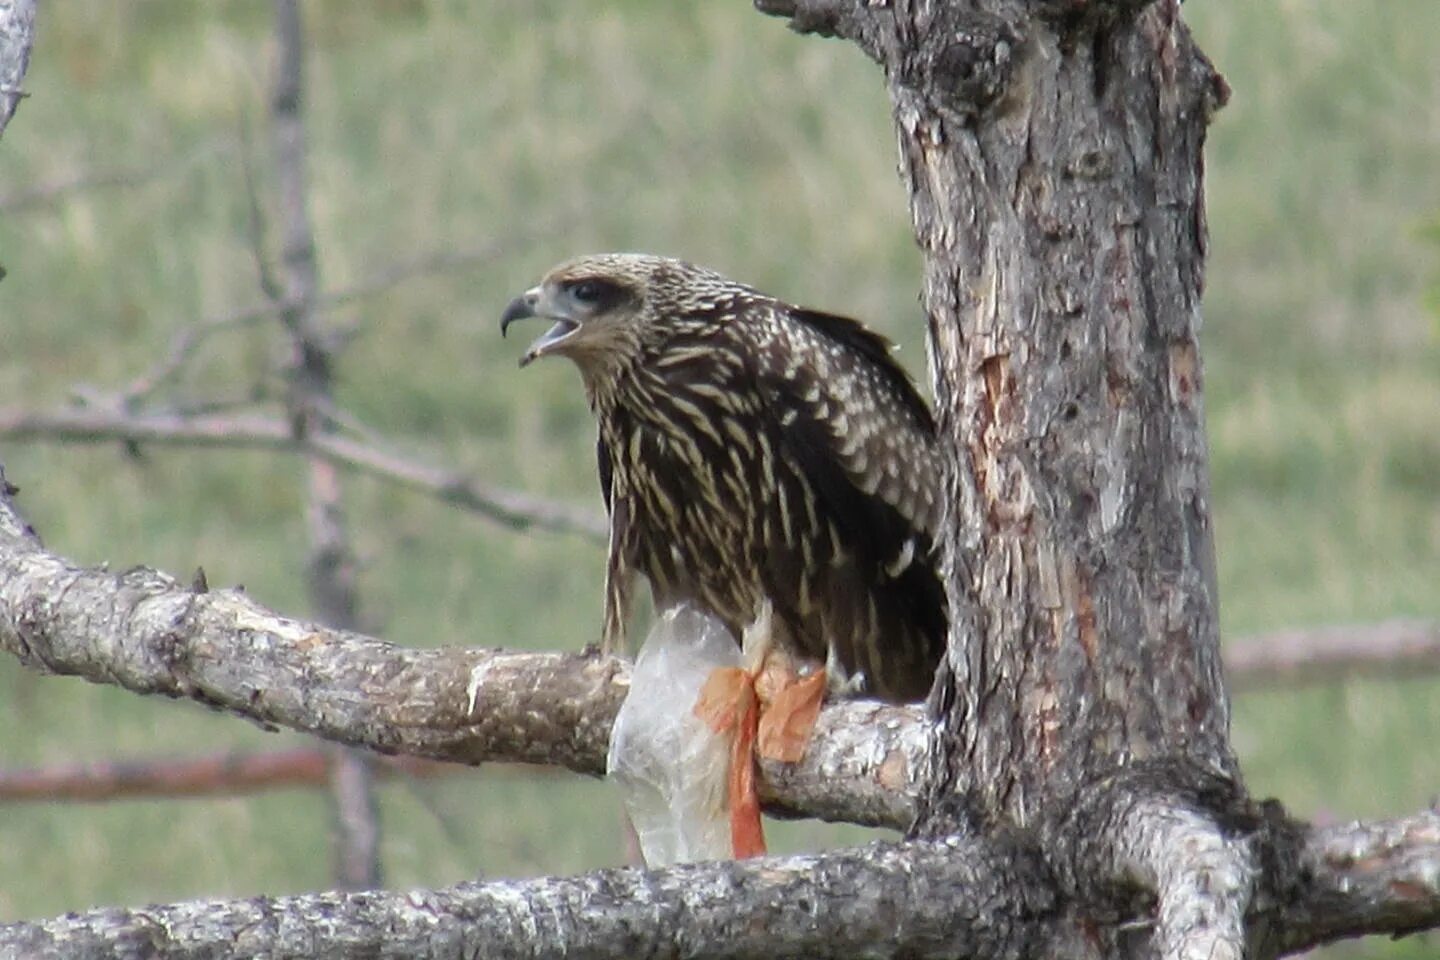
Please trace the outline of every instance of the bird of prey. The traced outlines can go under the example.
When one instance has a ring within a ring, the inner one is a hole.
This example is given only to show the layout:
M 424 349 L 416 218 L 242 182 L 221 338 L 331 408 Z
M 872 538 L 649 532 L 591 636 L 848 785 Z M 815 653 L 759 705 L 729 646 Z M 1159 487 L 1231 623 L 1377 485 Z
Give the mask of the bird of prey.
M 599 476 L 610 526 L 603 646 L 622 646 L 634 573 L 646 575 L 658 610 L 686 600 L 715 615 L 738 638 L 769 601 L 777 643 L 792 655 L 826 662 L 831 687 L 898 702 L 924 698 L 946 642 L 945 600 L 933 549 L 941 514 L 941 462 L 930 412 L 884 338 L 850 319 L 787 304 L 709 270 L 678 260 L 639 254 L 600 254 L 567 261 L 508 305 L 501 320 L 502 332 L 518 319 L 536 317 L 553 324 L 525 352 L 520 365 L 551 354 L 568 357 L 578 366 L 590 406 L 598 419 Z

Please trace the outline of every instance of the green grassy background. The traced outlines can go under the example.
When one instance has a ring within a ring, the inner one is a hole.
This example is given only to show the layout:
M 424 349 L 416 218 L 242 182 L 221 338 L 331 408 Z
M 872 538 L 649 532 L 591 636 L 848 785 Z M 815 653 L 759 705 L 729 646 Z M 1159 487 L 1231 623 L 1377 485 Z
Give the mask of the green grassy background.
M 361 332 L 340 366 L 340 402 L 401 447 L 503 484 L 596 506 L 589 417 L 568 364 L 514 368 L 521 344 L 498 339 L 498 311 L 556 259 L 594 249 L 644 249 L 697 259 L 788 298 L 861 316 L 895 337 L 912 369 L 923 367 L 915 250 L 895 169 L 893 137 L 879 74 L 849 45 L 796 37 L 742 3 L 387 2 L 363 4 L 308 4 L 312 201 L 324 287 L 339 290 L 422 252 L 497 242 L 496 255 L 465 270 L 421 278 L 334 314 Z M 1432 55 L 1440 9 L 1432 0 L 1186 5 L 1198 36 L 1236 91 L 1211 132 L 1208 191 L 1213 242 L 1204 331 L 1224 628 L 1227 637 L 1286 626 L 1440 614 L 1440 325 L 1427 303 L 1440 275 L 1440 62 Z M 243 154 L 269 190 L 263 104 L 272 54 L 268 4 L 57 0 L 44 10 L 26 100 L 0 152 L 0 404 L 63 405 L 78 384 L 113 390 L 141 372 L 179 326 L 259 299 L 246 230 Z M 305 610 L 299 464 L 272 455 L 8 446 L 0 454 L 30 516 L 53 548 L 79 559 L 206 572 L 284 611 Z M 329 885 L 327 808 L 321 794 L 293 790 L 259 798 L 0 808 L 0 921 L 104 904 L 315 889 Z M 400 643 L 578 647 L 598 632 L 601 551 L 560 535 L 518 536 L 369 480 L 346 486 L 371 629 Z M 1440 682 L 1422 680 L 1247 695 L 1236 700 L 1235 737 L 1254 790 L 1280 796 L 1300 815 L 1333 818 L 1414 811 L 1440 788 Z M 483 771 L 445 781 L 384 786 L 384 868 L 392 887 L 580 870 L 623 861 L 618 801 L 609 786 L 568 777 L 531 780 Z M 196 708 L 30 674 L 0 661 L 0 760 L 5 766 L 295 744 Z M 276 332 L 261 325 L 216 339 L 179 390 L 184 397 L 239 396 L 265 380 L 276 354 Z M 45 202 L 14 203 L 26 186 L 95 171 L 149 171 L 138 184 L 71 191 Z M 799 823 L 777 831 L 782 850 L 851 842 L 864 831 Z M 1375 957 L 1427 956 L 1435 942 L 1341 948 Z

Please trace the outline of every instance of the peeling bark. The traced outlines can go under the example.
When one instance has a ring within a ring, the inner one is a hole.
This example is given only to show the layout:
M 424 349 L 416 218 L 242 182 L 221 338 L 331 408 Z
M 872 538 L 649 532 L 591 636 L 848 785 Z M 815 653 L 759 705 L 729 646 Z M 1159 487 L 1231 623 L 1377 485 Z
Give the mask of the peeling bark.
M 470 764 L 494 761 L 558 765 L 583 774 L 603 776 L 610 728 L 628 688 L 629 663 L 593 653 L 517 653 L 498 650 L 413 649 L 280 616 L 235 590 L 197 591 L 168 575 L 141 567 L 123 571 L 78 567 L 44 550 L 15 512 L 8 496 L 0 496 L 0 646 L 34 669 L 122 687 L 137 693 L 191 700 L 272 727 L 281 726 L 369 750 Z M 780 815 L 806 816 L 903 829 L 914 817 L 917 774 L 928 728 L 915 709 L 857 701 L 831 705 L 822 712 L 814 742 L 800 765 L 762 764 L 760 790 L 768 809 Z
M 267 725 L 284 725 L 350 745 L 466 763 L 500 760 L 558 764 L 589 775 L 602 772 L 610 725 L 626 690 L 625 662 L 586 654 L 531 654 L 465 650 L 414 650 L 277 616 L 235 591 L 196 592 L 156 571 L 78 568 L 43 550 L 4 495 L 0 495 L 0 646 L 34 669 L 207 704 Z M 1064 849 L 1078 836 L 1095 842 L 1068 863 L 1108 868 L 1055 879 L 1030 860 L 1035 851 L 1002 831 L 997 838 L 943 838 L 945 855 L 930 843 L 881 848 L 895 869 L 870 872 L 866 851 L 744 865 L 745 884 L 730 890 L 725 924 L 764 914 L 781 888 L 768 883 L 792 868 L 855 871 L 890 926 L 823 927 L 793 945 L 800 956 L 847 956 L 899 952 L 936 906 L 912 901 L 917 883 L 944 890 L 942 913 L 974 904 L 1048 903 L 1056 879 L 1088 909 L 1129 899 L 1147 910 L 1154 890 L 1196 879 L 1179 855 L 1191 833 L 1217 848 L 1219 869 L 1231 838 L 1271 823 L 1290 843 L 1285 889 L 1252 898 L 1249 914 L 1285 952 L 1365 932 L 1400 932 L 1440 925 L 1440 812 L 1405 820 L 1317 829 L 1287 823 L 1273 811 L 1247 806 L 1228 780 L 1214 777 L 1211 796 L 1182 794 L 1184 778 L 1165 780 L 1161 771 L 1151 783 L 1100 784 L 1043 843 Z M 599 926 L 614 933 L 600 906 L 555 918 L 547 939 L 488 941 L 513 908 L 550 916 L 549 890 L 579 896 L 599 879 L 589 877 L 413 894 L 358 894 L 193 903 L 134 911 L 110 910 L 0 928 L 0 956 L 174 956 L 253 955 L 306 941 L 336 956 L 370 943 L 384 955 L 457 956 L 471 944 L 523 956 L 551 953 Z M 919 771 L 932 729 L 917 709 L 858 702 L 826 706 L 810 750 L 799 765 L 763 764 L 760 790 L 770 812 L 903 828 L 916 815 Z M 906 955 L 1018 956 L 1037 943 L 1063 943 L 1076 935 L 1076 916 L 1064 911 L 1010 929 L 1011 940 L 976 942 L 968 954 L 943 939 Z M 1023 890 L 1004 889 L 988 870 L 963 889 L 949 887 L 976 858 L 1006 865 L 1005 882 L 1024 880 Z M 707 945 L 695 927 L 695 956 L 769 956 L 750 939 Z M 851 908 L 824 900 L 835 891 L 822 886 L 784 886 L 820 913 Z M 710 865 L 714 872 L 665 874 L 656 884 L 719 883 L 733 865 Z M 1217 841 L 1194 811 L 1234 810 Z M 415 899 L 432 906 L 428 928 L 390 939 L 413 920 Z M 250 936 L 254 947 L 220 949 Z M 600 938 L 596 956 L 620 943 Z M 1182 913 L 1168 929 L 1190 930 Z M 1156 806 L 1152 798 L 1168 791 L 1173 802 Z M 498 899 L 502 916 L 484 913 Z
M 937 725 L 916 832 L 1034 833 L 1062 892 L 1076 908 L 1044 952 L 1076 956 L 1240 957 L 1275 950 L 1255 905 L 1286 900 L 1295 877 L 1299 830 L 1276 805 L 1249 800 L 1229 741 L 1229 707 L 1221 666 L 1198 335 L 1206 237 L 1202 151 L 1207 124 L 1229 89 L 1192 42 L 1176 0 L 1104 2 L 845 3 L 834 0 L 760 0 L 761 10 L 789 17 L 795 30 L 845 37 L 879 62 L 888 81 L 915 233 L 925 255 L 924 300 L 941 433 L 950 459 L 944 553 L 952 632 L 929 706 Z
M 843 958 L 902 955 L 916 960 L 978 956 L 1020 959 L 1026 928 L 1052 904 L 1024 872 L 1026 860 L 985 843 L 953 840 L 928 844 L 876 845 L 828 855 L 686 865 L 650 873 L 634 869 L 604 871 L 577 878 L 464 884 L 446 890 L 203 901 L 137 910 L 98 910 L 39 923 L 0 926 L 0 955 L 39 960 L 97 956 L 153 960 L 230 956 L 437 958 L 569 958 L 672 957 L 711 958 Z

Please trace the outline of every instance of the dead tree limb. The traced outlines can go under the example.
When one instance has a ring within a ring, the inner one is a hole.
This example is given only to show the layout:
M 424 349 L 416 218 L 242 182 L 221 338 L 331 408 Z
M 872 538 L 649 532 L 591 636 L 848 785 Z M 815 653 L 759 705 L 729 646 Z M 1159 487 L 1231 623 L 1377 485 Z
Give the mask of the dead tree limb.
M 275 789 L 323 786 L 328 768 L 328 753 L 316 747 L 257 752 L 231 752 L 192 758 L 155 758 L 60 764 L 41 767 L 0 769 L 0 803 L 45 802 L 91 802 L 130 798 L 180 798 L 210 796 L 230 796 Z M 377 772 L 384 778 L 429 779 L 465 772 L 464 766 L 404 756 L 377 757 Z M 487 766 L 487 776 L 501 770 L 532 776 L 545 775 L 552 767 Z
M 1249 690 L 1283 686 L 1304 686 L 1362 677 L 1397 679 L 1430 674 L 1440 670 L 1440 624 L 1420 621 L 1394 620 L 1375 624 L 1296 629 L 1239 639 L 1224 646 L 1225 672 L 1233 690 Z
M 879 845 L 827 855 L 688 865 L 653 873 L 632 869 L 604 871 L 575 878 L 465 884 L 439 891 L 316 895 L 186 903 L 140 910 L 99 910 L 37 923 L 0 926 L 0 954 L 45 960 L 94 955 L 161 960 L 217 955 L 238 956 L 376 957 L 597 958 L 682 956 L 698 958 L 835 958 L 894 953 L 916 958 L 996 955 L 1051 905 L 1043 894 L 1006 893 L 1035 889 L 1021 862 L 983 842 L 954 840 L 905 846 Z
M 25 95 L 22 84 L 28 67 L 34 35 L 35 0 L 0 0 L 0 136 Z
M 319 291 L 316 240 L 310 219 L 307 165 L 307 133 L 304 121 L 305 77 L 304 23 L 298 0 L 275 0 L 275 33 L 278 56 L 270 108 L 282 240 L 279 276 L 271 276 L 264 250 L 261 204 L 249 177 L 254 253 L 262 288 L 271 300 L 284 305 L 279 317 L 291 340 L 292 360 L 287 375 L 286 408 L 292 436 L 304 459 L 306 488 L 305 523 L 309 544 L 305 573 L 313 612 L 328 626 L 351 631 L 360 628 L 358 576 L 346 514 L 340 475 L 336 464 L 312 449 L 312 440 L 335 433 L 327 412 L 333 407 L 336 348 L 315 306 Z M 381 885 L 379 810 L 369 758 L 360 751 L 336 746 L 331 755 L 329 790 L 332 812 L 334 870 L 338 885 L 344 889 L 368 889 Z
M 603 775 L 610 727 L 628 688 L 628 663 L 584 653 L 513 653 L 493 650 L 413 649 L 278 616 L 234 589 L 197 593 L 173 578 L 141 567 L 118 573 L 102 568 L 79 568 L 42 549 L 7 501 L 0 497 L 0 647 L 35 669 L 117 685 L 134 692 L 190 700 L 270 726 L 281 726 L 377 752 L 472 764 L 494 761 L 552 764 L 590 775 Z M 767 764 L 761 791 L 773 812 L 904 828 L 913 817 L 915 772 L 927 733 L 916 709 L 851 702 L 826 708 L 813 749 L 793 769 Z
M 299 447 L 287 423 L 277 417 L 247 414 L 193 416 L 162 413 L 129 414 L 112 408 L 84 407 L 45 412 L 18 409 L 0 410 L 0 439 L 40 442 L 84 444 L 118 443 L 191 447 L 224 447 L 295 452 Z M 334 434 L 309 438 L 308 449 L 340 466 L 420 492 L 514 530 L 543 530 L 578 534 L 602 544 L 607 533 L 603 519 L 597 513 L 560 502 L 481 484 L 458 470 L 425 464 L 407 456 Z
M 822 855 L 686 865 L 649 873 L 633 869 L 602 871 L 573 878 L 464 884 L 436 891 L 337 893 L 190 902 L 139 909 L 106 908 L 37 922 L 0 925 L 0 955 L 45 960 L 97 955 L 129 960 L 236 956 L 381 957 L 598 958 L 675 955 L 704 958 L 903 956 L 925 958 L 1036 956 L 1031 948 L 1066 918 L 1049 894 L 1043 867 L 1033 850 L 999 840 L 953 837 L 946 840 L 874 845 Z M 1399 820 L 1309 830 L 1299 851 L 1307 876 L 1288 903 L 1260 909 L 1280 932 L 1269 948 L 1286 954 L 1359 933 L 1405 933 L 1440 920 L 1440 814 L 1430 812 Z

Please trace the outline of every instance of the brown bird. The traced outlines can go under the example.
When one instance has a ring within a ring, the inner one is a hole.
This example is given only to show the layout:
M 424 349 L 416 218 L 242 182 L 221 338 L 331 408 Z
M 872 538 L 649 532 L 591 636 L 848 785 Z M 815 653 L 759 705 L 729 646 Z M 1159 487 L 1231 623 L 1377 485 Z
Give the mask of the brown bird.
M 832 686 L 895 701 L 919 700 L 928 692 L 945 643 L 947 613 L 933 549 L 941 514 L 941 462 L 930 412 L 883 337 L 846 318 L 790 305 L 690 263 L 641 254 L 601 254 L 564 262 L 506 308 L 501 332 L 517 319 L 538 317 L 554 324 L 526 350 L 520 365 L 551 354 L 569 357 L 579 368 L 590 405 L 597 417 L 599 476 L 610 523 L 603 641 L 607 650 L 622 646 L 634 572 L 648 578 L 657 610 L 687 600 L 716 615 L 737 638 L 770 601 L 775 639 L 789 653 L 826 661 Z

